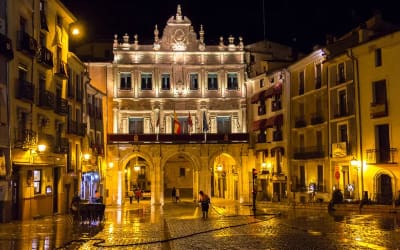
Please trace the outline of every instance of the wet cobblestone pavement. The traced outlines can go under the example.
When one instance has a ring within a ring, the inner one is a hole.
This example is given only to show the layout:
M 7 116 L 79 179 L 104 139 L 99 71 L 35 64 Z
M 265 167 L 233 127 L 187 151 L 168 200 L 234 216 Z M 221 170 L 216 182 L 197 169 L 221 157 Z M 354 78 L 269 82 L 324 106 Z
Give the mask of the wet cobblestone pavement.
M 341 249 L 400 249 L 400 215 L 385 213 L 364 214 L 344 211 L 329 213 L 325 211 L 310 211 L 303 209 L 283 209 L 266 207 L 257 211 L 257 216 L 253 216 L 251 207 L 221 200 L 214 200 L 208 219 L 201 219 L 201 210 L 193 202 L 167 203 L 163 206 L 150 206 L 148 201 L 137 204 L 127 204 L 120 207 L 112 206 L 106 208 L 106 219 L 101 223 L 75 223 L 69 215 L 61 215 L 29 221 L 0 224 L 0 249 L 161 249 L 165 250 L 186 249 Z

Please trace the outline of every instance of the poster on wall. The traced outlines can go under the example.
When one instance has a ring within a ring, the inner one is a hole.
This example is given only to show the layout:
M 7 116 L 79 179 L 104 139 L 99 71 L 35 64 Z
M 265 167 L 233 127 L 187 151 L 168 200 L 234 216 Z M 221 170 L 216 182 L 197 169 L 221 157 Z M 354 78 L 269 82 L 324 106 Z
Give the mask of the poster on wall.
M 6 176 L 6 164 L 5 157 L 4 153 L 0 151 L 0 176 Z

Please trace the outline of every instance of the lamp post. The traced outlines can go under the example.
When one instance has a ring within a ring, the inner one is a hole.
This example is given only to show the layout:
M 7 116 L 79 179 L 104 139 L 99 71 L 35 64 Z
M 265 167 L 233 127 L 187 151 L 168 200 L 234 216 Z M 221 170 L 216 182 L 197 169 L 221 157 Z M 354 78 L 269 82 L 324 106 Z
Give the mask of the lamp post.
M 360 167 L 360 161 L 358 161 L 353 155 L 353 157 L 350 162 L 350 164 L 355 170 L 356 168 L 357 174 L 357 193 L 359 200 L 360 198 L 360 191 L 358 190 L 360 190 L 359 186 L 360 188 L 359 181 L 359 174 L 358 174 Z
M 253 214 L 256 215 L 256 197 L 257 193 L 256 188 L 256 180 L 258 172 L 259 171 L 255 168 L 253 168 L 252 171 L 252 190 L 253 188 L 252 192 L 253 204 L 252 211 L 253 209 Z

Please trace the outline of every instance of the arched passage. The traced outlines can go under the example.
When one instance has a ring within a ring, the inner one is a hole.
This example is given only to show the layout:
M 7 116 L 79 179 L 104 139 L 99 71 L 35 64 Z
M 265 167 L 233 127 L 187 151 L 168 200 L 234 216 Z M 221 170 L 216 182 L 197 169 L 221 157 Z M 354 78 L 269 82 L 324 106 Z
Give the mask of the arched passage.
M 218 153 L 214 156 L 211 171 L 211 196 L 214 197 L 227 199 L 232 200 L 239 200 L 239 179 L 238 177 L 239 167 L 234 158 L 230 154 L 226 153 Z

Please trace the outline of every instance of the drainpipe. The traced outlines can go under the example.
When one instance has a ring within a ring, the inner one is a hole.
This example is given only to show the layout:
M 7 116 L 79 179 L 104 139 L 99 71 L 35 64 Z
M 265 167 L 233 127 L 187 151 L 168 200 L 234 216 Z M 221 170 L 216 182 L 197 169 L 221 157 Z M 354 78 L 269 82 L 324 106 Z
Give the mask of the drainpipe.
M 356 94 L 355 99 L 357 103 L 357 111 L 356 122 L 358 134 L 359 142 L 359 149 L 361 166 L 360 167 L 361 191 L 362 197 L 359 198 L 365 197 L 364 196 L 364 177 L 363 168 L 364 170 L 363 163 L 364 163 L 363 158 L 363 148 L 362 135 L 361 114 L 360 92 L 360 88 L 358 59 L 353 55 L 353 52 L 351 48 L 347 50 L 346 49 L 346 54 L 353 62 L 355 73 L 354 83 L 355 83 L 356 90 L 355 94 Z

